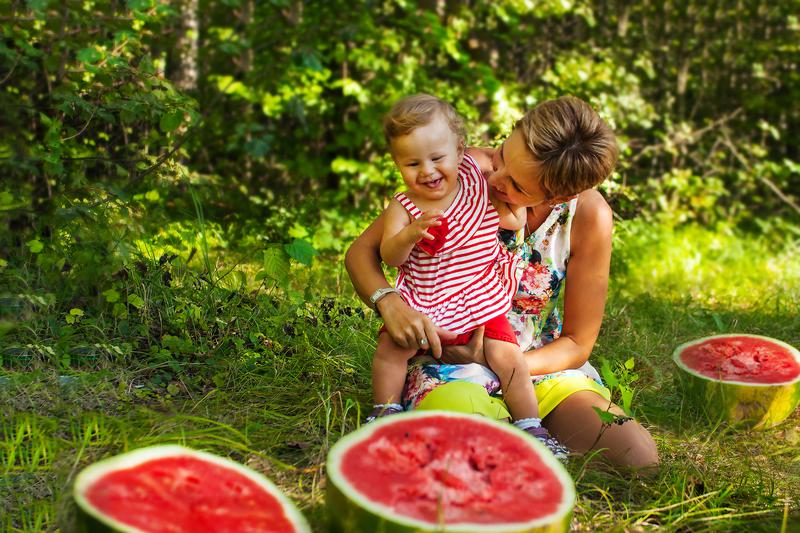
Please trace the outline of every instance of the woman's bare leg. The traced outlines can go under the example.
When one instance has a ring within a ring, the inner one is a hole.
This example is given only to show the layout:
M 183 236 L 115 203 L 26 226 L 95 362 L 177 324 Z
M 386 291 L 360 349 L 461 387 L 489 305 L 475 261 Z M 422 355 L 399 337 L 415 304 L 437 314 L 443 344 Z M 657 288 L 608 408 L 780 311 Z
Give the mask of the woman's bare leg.
M 598 414 L 593 410 L 594 405 L 604 411 L 609 407 L 609 402 L 593 391 L 578 391 L 564 400 L 544 418 L 543 423 L 554 437 L 573 451 L 585 453 L 591 450 L 603 450 L 602 454 L 613 464 L 637 468 L 654 467 L 659 463 L 658 454 L 654 440 L 648 431 L 634 420 L 628 420 L 621 424 L 612 424 L 604 428 Z M 624 417 L 622 410 L 617 406 L 612 404 L 610 412 Z
M 408 361 L 415 353 L 416 349 L 403 348 L 394 343 L 388 333 L 384 332 L 380 334 L 373 361 L 372 374 L 373 396 L 376 404 L 399 403 L 407 373 Z

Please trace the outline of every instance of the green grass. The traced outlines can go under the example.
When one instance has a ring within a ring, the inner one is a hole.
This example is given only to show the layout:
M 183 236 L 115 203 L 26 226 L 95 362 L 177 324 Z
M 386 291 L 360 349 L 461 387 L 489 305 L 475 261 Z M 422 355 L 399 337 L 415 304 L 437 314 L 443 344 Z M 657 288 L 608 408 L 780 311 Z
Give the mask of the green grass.
M 179 443 L 225 455 L 266 473 L 300 506 L 316 530 L 324 531 L 324 455 L 338 438 L 357 427 L 369 400 L 369 367 L 378 321 L 355 301 L 339 264 L 322 262 L 313 269 L 295 268 L 295 304 L 284 298 L 281 290 L 252 283 L 253 264 L 213 254 L 201 261 L 223 273 L 237 262 L 248 275 L 246 286 L 207 282 L 182 258 L 159 262 L 160 253 L 134 267 L 115 286 L 121 294 L 140 294 L 143 304 L 116 310 L 99 295 L 78 295 L 62 303 L 63 293 L 37 282 L 34 266 L 18 267 L 7 295 L 5 321 L 14 327 L 1 338 L 5 373 L 0 376 L 0 433 L 0 506 L 2 531 L 68 530 L 75 513 L 68 493 L 76 472 L 91 462 L 126 450 L 158 443 Z M 652 477 L 633 477 L 594 458 L 574 458 L 569 465 L 579 493 L 573 524 L 574 531 L 737 531 L 797 531 L 800 524 L 800 412 L 779 427 L 760 433 L 706 424 L 680 397 L 670 356 L 676 344 L 701 336 L 724 332 L 745 332 L 773 336 L 800 347 L 800 271 L 796 242 L 780 245 L 735 233 L 691 227 L 680 231 L 630 223 L 617 227 L 612 287 L 603 328 L 593 356 L 621 362 L 633 357 L 638 377 L 633 405 L 637 416 L 655 435 L 663 465 Z M 86 312 L 75 324 L 66 324 L 66 311 L 77 306 Z

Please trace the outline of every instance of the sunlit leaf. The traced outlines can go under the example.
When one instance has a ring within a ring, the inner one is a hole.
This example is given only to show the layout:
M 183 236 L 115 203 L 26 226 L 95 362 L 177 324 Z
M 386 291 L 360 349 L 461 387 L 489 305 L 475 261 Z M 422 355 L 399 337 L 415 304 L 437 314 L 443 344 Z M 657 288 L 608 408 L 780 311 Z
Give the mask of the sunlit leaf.
M 620 392 L 623 411 L 627 414 L 631 414 L 631 410 L 633 395 L 633 389 L 629 387 L 621 384 L 619 388 Z
M 81 49 L 77 54 L 77 58 L 80 62 L 85 63 L 94 63 L 100 60 L 103 56 L 102 52 L 93 47 Z
M 608 411 L 600 408 L 596 406 L 592 406 L 593 410 L 597 413 L 603 424 L 609 424 L 613 423 L 614 419 L 614 415 Z
M 264 250 L 263 269 L 256 277 L 256 281 L 268 277 L 280 284 L 285 283 L 288 279 L 290 268 L 289 256 L 285 250 L 278 246 L 272 246 Z
M 318 255 L 318 253 L 309 242 L 303 239 L 296 239 L 290 244 L 284 245 L 284 248 L 290 257 L 303 264 L 307 265 L 311 265 L 314 256 Z
M 309 235 L 308 231 L 303 225 L 298 222 L 295 222 L 289 231 L 289 236 L 290 236 L 296 239 L 303 239 Z
M 49 4 L 49 0 L 27 0 L 27 4 L 30 9 L 36 11 L 42 11 L 47 8 L 48 4 Z
M 44 248 L 44 244 L 37 238 L 29 241 L 26 244 L 29 249 L 31 253 L 36 254 L 42 252 Z
M 119 300 L 120 296 L 119 292 L 114 289 L 109 289 L 102 292 L 103 295 L 107 302 L 111 303 L 115 303 Z
M 600 372 L 603 379 L 608 387 L 613 389 L 615 387 L 619 384 L 619 382 L 610 366 L 610 362 L 606 359 L 602 359 L 602 362 Z
M 130 294 L 127 299 L 127 302 L 138 309 L 142 309 L 145 304 L 144 300 L 139 296 L 135 294 Z
M 184 114 L 182 110 L 175 110 L 170 112 L 169 112 L 162 115 L 159 122 L 159 126 L 166 134 L 175 130 L 180 126 L 183 121 Z
M 127 4 L 130 9 L 134 10 L 143 11 L 148 9 L 153 6 L 153 0 L 127 0 Z

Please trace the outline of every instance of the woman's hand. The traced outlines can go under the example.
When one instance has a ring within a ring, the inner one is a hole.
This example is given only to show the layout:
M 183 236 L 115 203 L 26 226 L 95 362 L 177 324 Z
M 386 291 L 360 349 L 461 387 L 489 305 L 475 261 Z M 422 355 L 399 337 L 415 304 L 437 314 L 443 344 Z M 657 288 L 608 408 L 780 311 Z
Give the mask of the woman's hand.
M 450 339 L 456 337 L 453 333 L 438 327 L 424 314 L 408 306 L 398 294 L 388 294 L 379 300 L 376 305 L 382 317 L 388 333 L 395 343 L 404 348 L 423 349 L 430 349 L 434 357 L 438 359 L 442 356 L 442 348 L 441 339 Z
M 492 161 L 496 149 L 492 148 L 485 148 L 469 147 L 466 152 L 469 155 L 474 159 L 482 173 L 486 178 L 494 172 L 495 168 Z
M 441 359 L 443 363 L 452 364 L 460 364 L 477 363 L 488 367 L 483 350 L 484 327 L 482 326 L 473 332 L 471 339 L 466 345 L 448 345 L 444 347 L 443 354 Z

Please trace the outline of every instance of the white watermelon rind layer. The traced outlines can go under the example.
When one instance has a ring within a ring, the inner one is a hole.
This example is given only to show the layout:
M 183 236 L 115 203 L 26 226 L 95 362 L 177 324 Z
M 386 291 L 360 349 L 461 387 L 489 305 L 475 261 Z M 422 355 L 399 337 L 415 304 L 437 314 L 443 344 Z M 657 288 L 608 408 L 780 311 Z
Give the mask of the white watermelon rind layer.
M 279 501 L 282 508 L 297 533 L 310 533 L 311 530 L 305 518 L 290 499 L 283 494 L 269 479 L 255 471 L 236 462 L 219 456 L 178 445 L 159 445 L 138 449 L 99 461 L 83 469 L 74 481 L 73 496 L 79 508 L 93 519 L 115 531 L 126 533 L 147 533 L 142 530 L 114 519 L 96 508 L 85 496 L 88 489 L 101 478 L 111 472 L 131 468 L 153 460 L 171 457 L 191 457 L 213 463 L 236 472 L 250 479 Z M 213 479 L 207 481 L 213 484 Z
M 329 514 L 335 526 L 339 525 L 353 509 L 331 508 L 331 503 L 352 505 L 372 516 L 370 521 L 382 531 L 442 531 L 456 533 L 479 532 L 492 532 L 501 533 L 547 531 L 567 531 L 576 499 L 574 483 L 566 469 L 541 442 L 510 424 L 475 415 L 443 411 L 414 411 L 383 418 L 362 427 L 339 440 L 330 450 L 326 465 L 329 496 L 328 500 Z M 468 523 L 449 524 L 431 523 L 398 514 L 388 506 L 367 499 L 347 481 L 341 470 L 341 462 L 346 452 L 354 445 L 368 438 L 383 427 L 407 421 L 443 417 L 487 425 L 521 440 L 532 449 L 555 475 L 563 488 L 561 503 L 555 511 L 545 516 L 532 520 L 502 524 Z M 358 524 L 351 524 L 342 531 L 354 531 Z
M 800 376 L 779 383 L 757 383 L 713 378 L 688 367 L 680 358 L 681 353 L 688 348 L 711 340 L 744 337 L 758 339 L 785 348 L 800 365 L 800 351 L 787 343 L 773 338 L 759 335 L 735 333 L 703 337 L 681 344 L 673 351 L 673 360 L 680 370 L 686 394 L 713 421 L 722 420 L 757 429 L 765 429 L 779 424 L 792 414 L 800 401 Z

